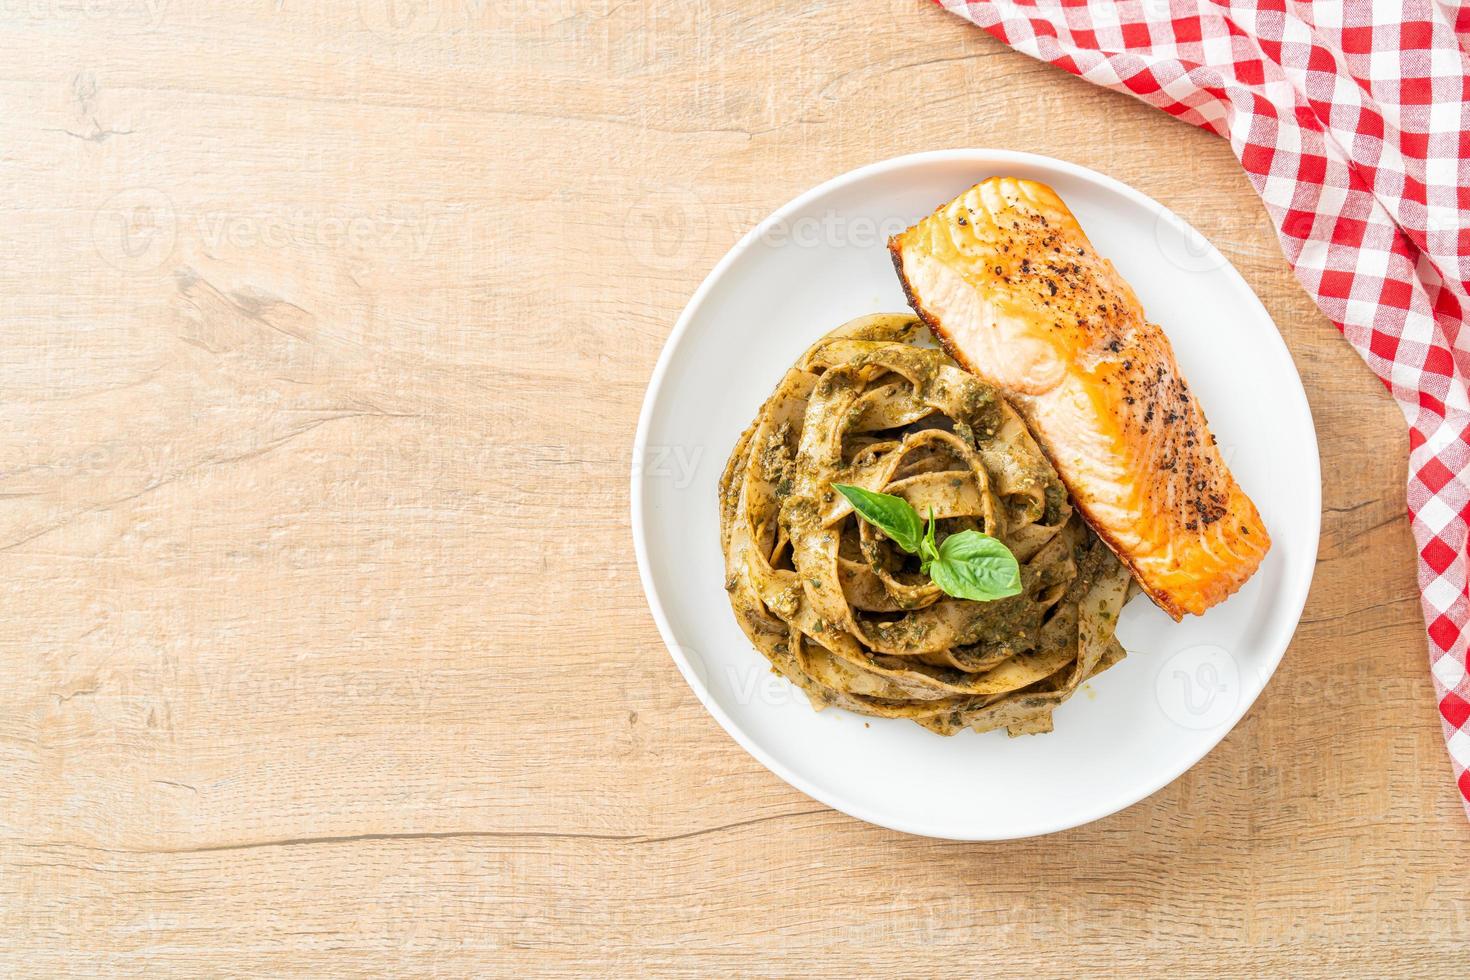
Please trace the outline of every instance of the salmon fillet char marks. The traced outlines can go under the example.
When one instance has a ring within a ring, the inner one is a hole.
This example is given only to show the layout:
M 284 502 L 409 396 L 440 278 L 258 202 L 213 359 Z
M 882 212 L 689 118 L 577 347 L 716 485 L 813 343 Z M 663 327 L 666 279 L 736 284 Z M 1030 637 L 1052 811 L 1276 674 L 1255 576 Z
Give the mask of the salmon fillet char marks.
M 1046 451 L 1086 519 L 1130 569 L 1145 592 L 1177 621 L 1185 613 L 1199 614 L 1230 596 L 1255 572 L 1271 544 L 1257 509 L 1229 471 L 1161 328 L 1147 321 L 1136 295 L 1105 257 L 1099 256 L 1070 210 L 1050 187 L 1030 180 L 994 177 L 976 185 L 888 243 L 911 305 L 958 363 L 1006 392 Z

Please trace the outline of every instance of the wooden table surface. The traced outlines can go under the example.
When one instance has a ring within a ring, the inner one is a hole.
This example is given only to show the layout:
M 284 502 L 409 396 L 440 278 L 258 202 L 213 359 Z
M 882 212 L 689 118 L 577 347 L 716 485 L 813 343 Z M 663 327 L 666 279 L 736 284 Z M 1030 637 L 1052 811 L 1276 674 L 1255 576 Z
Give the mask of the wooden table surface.
M 8 975 L 815 973 L 1055 975 L 1108 967 L 1125 974 L 1463 976 L 1470 963 L 1470 828 L 1455 797 L 1433 702 L 1404 508 L 1405 426 L 1387 394 L 1292 279 L 1263 211 L 1224 142 L 1023 57 L 922 0 L 711 3 L 707 0 L 211 0 L 32 0 L 0 5 L 0 245 L 0 861 L 0 971 Z M 1307 387 L 1322 443 L 1324 525 L 1315 583 L 1296 639 L 1265 695 L 1212 755 L 1154 797 L 1099 823 L 1034 841 L 964 846 L 880 831 L 813 802 L 759 766 L 707 716 L 669 662 L 642 598 L 631 547 L 626 477 L 640 396 L 676 315 L 708 268 L 759 218 L 806 187 L 858 165 L 906 152 L 962 144 L 1052 153 L 1122 179 L 1184 215 L 1226 251 L 1279 323 Z

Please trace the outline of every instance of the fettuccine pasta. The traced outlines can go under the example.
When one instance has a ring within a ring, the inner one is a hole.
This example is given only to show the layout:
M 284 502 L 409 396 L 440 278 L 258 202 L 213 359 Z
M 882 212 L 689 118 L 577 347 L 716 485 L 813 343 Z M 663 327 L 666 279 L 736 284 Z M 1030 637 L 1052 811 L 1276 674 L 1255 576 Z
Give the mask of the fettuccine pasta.
M 729 596 L 742 628 L 775 670 L 805 691 L 815 709 L 833 705 L 866 715 L 909 719 L 940 734 L 1006 728 L 1012 735 L 1051 731 L 1053 710 L 1085 681 L 1125 656 L 1112 631 L 1129 591 L 1130 576 L 1071 508 L 1064 487 L 1018 416 L 995 390 L 961 369 L 939 350 L 917 345 L 923 326 L 911 315 L 859 317 L 826 335 L 790 369 L 736 445 L 720 481 L 721 529 Z M 1022 594 L 987 602 L 950 598 L 931 582 L 913 558 L 856 515 L 833 481 L 903 497 L 922 515 L 935 514 L 939 538 L 968 529 L 991 535 L 1008 545 L 1021 566 Z

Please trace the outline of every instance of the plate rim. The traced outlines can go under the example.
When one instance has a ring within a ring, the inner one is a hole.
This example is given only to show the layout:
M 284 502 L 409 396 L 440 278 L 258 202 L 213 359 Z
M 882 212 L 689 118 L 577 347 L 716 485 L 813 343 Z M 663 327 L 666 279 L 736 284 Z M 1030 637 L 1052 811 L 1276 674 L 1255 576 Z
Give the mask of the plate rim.
M 878 827 L 921 837 L 968 842 L 1014 840 L 1045 836 L 1092 823 L 1139 804 L 1177 780 L 1225 740 L 1264 693 L 1295 637 L 1315 575 L 1322 519 L 1320 447 L 1311 406 L 1294 359 L 1269 310 L 1225 254 L 1175 212 L 1126 183 L 1085 166 L 1042 154 L 1011 150 L 974 147 L 921 151 L 875 161 L 827 179 L 783 203 L 738 239 L 705 276 L 684 307 L 662 347 L 646 387 L 632 447 L 630 494 L 631 530 L 641 587 L 663 644 L 698 701 L 736 743 L 773 774 L 807 796 L 846 815 Z M 713 289 L 729 269 L 763 234 L 817 198 L 845 186 L 883 173 L 937 162 L 967 162 L 1004 165 L 1017 164 L 1051 169 L 1097 185 L 1152 210 L 1208 243 L 1223 261 L 1220 267 L 1253 301 L 1272 327 L 1276 349 L 1298 382 L 1288 395 L 1299 401 L 1311 440 L 1309 459 L 1314 478 L 1308 482 L 1317 519 L 1310 529 L 1312 562 L 1292 614 L 1290 633 L 1248 697 L 1242 697 L 1227 725 L 1221 725 L 1218 736 L 1184 764 L 1127 802 L 1040 825 L 1036 830 L 1007 834 L 956 834 L 953 829 L 876 814 L 866 806 L 820 788 L 763 751 L 717 703 L 675 637 L 654 582 L 646 547 L 643 463 L 655 406 L 676 350 Z

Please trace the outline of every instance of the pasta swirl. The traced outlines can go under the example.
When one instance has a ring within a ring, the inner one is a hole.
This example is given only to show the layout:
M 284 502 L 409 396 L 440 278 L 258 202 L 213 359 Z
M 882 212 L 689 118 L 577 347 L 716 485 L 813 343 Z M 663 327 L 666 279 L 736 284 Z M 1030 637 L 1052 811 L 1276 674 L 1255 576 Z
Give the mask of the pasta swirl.
M 720 481 L 721 530 L 729 597 L 744 631 L 777 672 L 801 687 L 817 710 L 831 704 L 866 715 L 910 719 L 940 734 L 1005 727 L 1012 735 L 1050 731 L 1052 710 L 1086 680 L 1123 657 L 1112 630 L 1129 589 L 1129 574 L 1071 509 L 1064 487 L 1018 416 L 995 390 L 958 367 L 943 352 L 916 344 L 923 326 L 912 315 L 884 314 L 855 319 L 823 337 L 788 371 L 735 447 Z M 971 528 L 998 538 L 1012 550 L 1021 566 L 1023 593 L 987 603 L 948 597 L 920 572 L 916 561 L 856 514 L 832 483 L 847 483 L 903 497 L 925 518 L 932 511 L 941 537 Z

